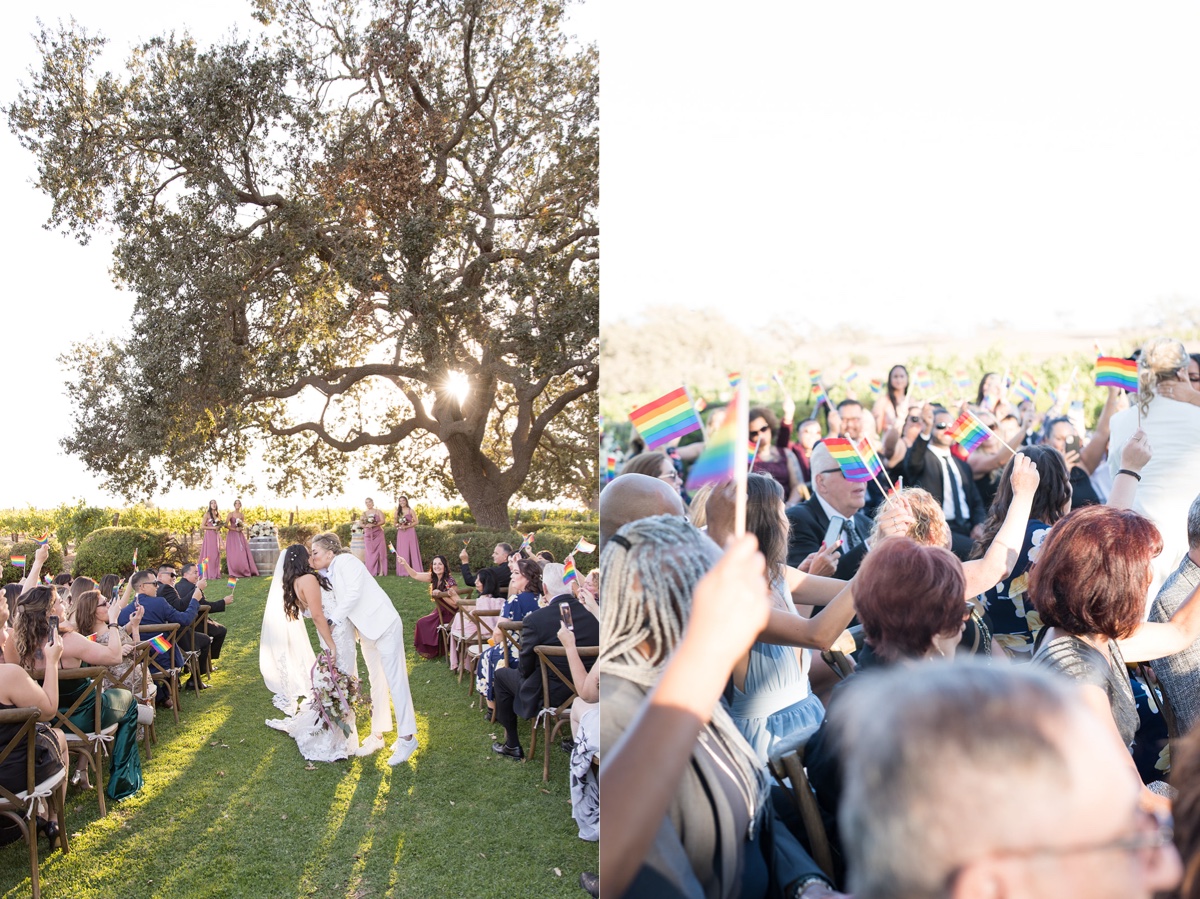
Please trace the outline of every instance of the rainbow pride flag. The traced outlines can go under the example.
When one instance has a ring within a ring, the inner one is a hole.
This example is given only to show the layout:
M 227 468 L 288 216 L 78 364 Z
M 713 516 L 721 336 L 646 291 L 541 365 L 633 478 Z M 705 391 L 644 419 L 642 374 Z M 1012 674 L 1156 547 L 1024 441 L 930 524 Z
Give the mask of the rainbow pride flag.
M 856 446 L 857 450 L 872 477 L 876 477 L 882 472 L 883 468 L 882 463 L 867 437 L 863 437 Z
M 947 435 L 962 446 L 968 453 L 973 451 L 986 441 L 990 435 L 990 431 L 969 410 L 962 413 L 950 426 L 947 430 Z
M 53 585 L 53 577 L 49 574 L 45 574 L 43 577 L 43 582 L 47 585 Z
M 12 555 L 9 560 L 10 564 L 14 567 L 24 569 L 26 565 L 26 555 Z
M 572 556 L 568 555 L 563 564 L 563 580 L 564 584 L 569 583 L 576 580 L 577 574 L 576 568 Z
M 396 554 L 396 550 L 393 544 L 389 542 L 388 544 L 388 548 L 389 550 L 392 554 Z
M 748 467 L 752 467 L 758 451 L 758 442 L 754 438 L 748 441 L 747 453 L 748 451 L 747 464 Z
M 755 378 L 753 386 L 756 392 L 767 392 L 770 388 L 770 381 L 762 378 Z
M 1038 382 L 1032 375 L 1027 372 L 1022 372 L 1013 388 L 1013 392 L 1023 401 L 1031 401 L 1035 398 L 1038 388 Z
M 842 376 L 847 383 L 851 383 L 860 376 L 860 371 L 856 366 L 852 365 L 843 371 Z
M 648 452 L 679 437 L 702 429 L 702 424 L 693 406 L 685 388 L 681 387 L 633 411 L 630 415 L 630 419 L 644 440 Z
M 532 533 L 525 534 L 522 542 L 516 551 L 518 554 L 526 548 L 531 546 L 535 537 L 535 532 L 530 532 Z
M 137 570 L 138 558 L 138 548 L 135 548 L 132 558 L 132 564 L 135 571 Z
M 47 533 L 42 536 L 35 541 L 40 545 L 44 546 L 48 544 L 51 538 L 51 534 Z
M 712 432 L 702 453 L 692 466 L 688 474 L 686 488 L 691 491 L 709 483 L 716 483 L 739 478 L 739 470 L 744 473 L 746 466 L 744 451 L 737 448 L 746 446 L 748 425 L 746 399 L 743 390 L 737 390 L 727 407 L 721 425 Z
M 149 640 L 151 646 L 157 653 L 166 653 L 172 648 L 172 644 L 160 635 L 156 635 Z
M 972 386 L 973 382 L 967 371 L 960 369 L 955 372 L 954 381 L 955 385 L 961 390 L 967 390 Z
M 810 382 L 814 385 L 819 385 L 822 381 L 823 376 L 821 370 L 817 369 L 809 371 Z
M 236 590 L 235 589 L 239 578 L 233 577 L 229 577 L 227 581 L 227 585 L 230 591 Z
M 883 389 L 883 383 L 882 379 L 875 378 L 870 380 L 869 384 L 870 390 L 873 395 L 878 395 L 882 393 Z
M 1136 394 L 1138 388 L 1137 361 L 1114 357 L 1102 357 L 1097 358 L 1095 384 L 1101 387 L 1117 387 Z
M 928 391 L 933 389 L 934 385 L 934 379 L 928 370 L 923 368 L 917 368 L 914 373 L 914 378 L 916 387 L 923 391 Z
M 728 381 L 731 387 L 737 388 L 741 382 L 742 378 L 740 371 L 738 372 L 729 372 L 727 376 Z
M 828 397 L 823 387 L 818 383 L 814 383 L 812 386 L 812 390 L 815 404 L 815 408 L 819 408 L 822 403 L 830 405 Z
M 702 413 L 707 407 L 707 402 L 702 396 L 698 396 L 694 402 L 694 407 L 697 413 Z
M 596 549 L 596 545 L 592 544 L 581 537 L 571 555 L 573 555 L 578 552 L 581 552 L 585 554 L 592 554 Z
M 846 481 L 863 482 L 871 480 L 872 475 L 856 451 L 853 443 L 848 438 L 828 438 L 822 441 L 841 469 Z
M 611 481 L 616 475 L 616 457 L 613 455 L 608 455 L 606 459 L 605 473 L 606 481 Z

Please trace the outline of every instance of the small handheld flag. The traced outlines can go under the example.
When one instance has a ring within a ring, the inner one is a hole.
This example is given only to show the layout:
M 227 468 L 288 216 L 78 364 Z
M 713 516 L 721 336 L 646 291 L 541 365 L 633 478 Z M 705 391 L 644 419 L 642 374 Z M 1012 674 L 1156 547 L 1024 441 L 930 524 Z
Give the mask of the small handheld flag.
M 26 565 L 26 555 L 15 555 L 10 557 L 9 563 L 14 567 L 24 569 Z
M 648 452 L 677 438 L 702 429 L 702 424 L 694 408 L 685 388 L 681 387 L 633 411 L 630 415 L 630 419 L 644 440 Z
M 40 545 L 44 546 L 48 544 L 51 538 L 51 534 L 47 533 L 42 536 L 35 541 Z
M 739 389 L 727 406 L 720 426 L 713 431 L 703 451 L 689 471 L 686 487 L 689 491 L 709 483 L 715 483 L 737 478 L 739 469 L 744 472 L 746 467 L 744 452 L 748 442 L 748 422 L 744 421 L 747 414 L 743 393 Z
M 577 574 L 576 568 L 572 556 L 568 555 L 563 564 L 563 583 L 569 583 L 576 580 Z
M 531 545 L 536 534 L 532 532 L 525 535 L 522 542 L 516 551 L 518 554 Z
M 819 384 L 813 384 L 813 390 L 815 409 L 818 409 L 822 403 L 830 406 L 828 397 L 823 387 Z
M 934 388 L 934 379 L 928 370 L 923 368 L 917 368 L 914 373 L 915 381 L 917 388 L 923 391 L 928 391 Z
M 856 366 L 852 365 L 843 371 L 842 376 L 847 383 L 851 383 L 858 378 L 860 374 L 859 370 Z
M 53 579 L 50 574 L 43 575 L 43 580 L 46 585 L 53 585 Z
M 229 577 L 227 581 L 227 586 L 232 592 L 236 587 L 239 578 L 233 577 Z
M 396 550 L 393 544 L 389 542 L 388 544 L 388 548 L 389 550 L 392 554 L 396 554 Z
M 883 383 L 881 379 L 876 378 L 870 380 L 869 384 L 870 390 L 873 395 L 879 395 L 883 389 Z
M 156 652 L 161 653 L 168 652 L 173 645 L 160 635 L 157 635 L 149 640 L 150 645 Z
M 463 542 L 464 547 L 468 546 L 471 542 L 471 538 L 467 538 L 469 539 L 464 539 Z
M 132 558 L 132 564 L 135 571 L 137 570 L 138 558 L 138 548 L 135 548 Z
M 573 555 L 578 552 L 589 554 L 595 551 L 596 545 L 592 544 L 584 539 L 581 538 L 572 552 Z
M 1013 388 L 1013 392 L 1023 401 L 1031 401 L 1035 398 L 1038 387 L 1038 382 L 1032 375 L 1027 372 L 1022 372 Z
M 950 426 L 947 430 L 947 435 L 962 446 L 968 453 L 973 451 L 985 442 L 991 435 L 990 430 L 984 425 L 968 410 L 962 413 Z
M 857 451 L 872 477 L 878 476 L 883 470 L 882 464 L 870 442 L 865 436 L 856 445 Z
M 1115 387 L 1136 393 L 1138 389 L 1137 361 L 1113 357 L 1099 357 L 1096 362 L 1096 370 L 1095 385 L 1103 387 Z
M 728 375 L 728 381 L 731 387 L 737 388 L 741 382 L 741 372 L 730 372 Z
M 955 372 L 954 383 L 959 389 L 964 391 L 969 389 L 972 385 L 972 380 L 966 370 L 960 369 Z
M 848 438 L 827 438 L 822 442 L 838 465 L 847 481 L 856 482 L 863 482 L 871 480 L 872 475 Z

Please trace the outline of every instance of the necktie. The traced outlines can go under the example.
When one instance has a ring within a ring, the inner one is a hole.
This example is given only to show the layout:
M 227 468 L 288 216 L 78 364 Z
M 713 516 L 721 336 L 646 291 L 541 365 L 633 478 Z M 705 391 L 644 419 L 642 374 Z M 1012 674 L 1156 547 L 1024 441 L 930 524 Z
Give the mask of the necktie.
M 955 512 L 956 521 L 965 522 L 969 519 L 962 504 L 960 493 L 960 487 L 956 469 L 951 460 L 944 456 L 938 455 L 948 480 L 952 496 L 951 505 Z
M 845 536 L 846 551 L 853 549 L 861 542 L 852 518 L 845 518 L 843 526 L 843 532 Z

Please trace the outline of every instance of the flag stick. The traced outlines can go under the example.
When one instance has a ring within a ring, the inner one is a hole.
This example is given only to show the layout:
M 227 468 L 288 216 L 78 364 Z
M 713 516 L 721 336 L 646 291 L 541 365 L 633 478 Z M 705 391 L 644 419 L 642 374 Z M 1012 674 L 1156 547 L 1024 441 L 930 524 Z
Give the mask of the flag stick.
M 863 466 L 869 471 L 871 468 L 862 454 L 857 444 L 852 439 L 850 442 Z M 880 470 L 884 475 L 888 482 L 890 488 L 894 490 L 894 486 L 882 463 L 882 459 L 879 459 L 880 465 Z M 884 490 L 882 485 L 878 480 L 878 475 L 872 473 L 872 478 L 883 494 L 886 496 L 889 492 Z M 877 459 L 879 454 L 876 454 Z
M 998 440 L 1003 447 L 1009 451 L 1011 456 L 1015 457 L 1017 452 L 1002 439 L 991 429 L 984 424 L 969 410 L 966 414 L 970 415 L 971 419 L 986 431 L 991 436 Z
M 755 444 L 755 451 L 753 456 L 750 461 L 748 469 L 749 472 L 753 472 L 755 465 L 757 461 L 757 457 L 762 447 L 762 436 L 761 434 L 757 436 Z M 747 437 L 747 443 L 749 442 Z
M 745 534 L 747 475 L 747 465 L 735 465 L 735 486 L 736 490 L 735 509 L 735 536 L 739 538 Z M 745 379 L 742 380 L 736 389 L 739 402 L 739 419 L 736 424 L 737 432 L 735 445 L 743 452 L 749 442 L 748 397 Z

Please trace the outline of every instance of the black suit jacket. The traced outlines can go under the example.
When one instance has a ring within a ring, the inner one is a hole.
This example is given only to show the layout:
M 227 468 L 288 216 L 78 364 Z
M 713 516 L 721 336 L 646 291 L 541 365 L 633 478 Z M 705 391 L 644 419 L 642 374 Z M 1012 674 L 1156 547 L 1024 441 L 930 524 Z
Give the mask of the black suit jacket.
M 522 718 L 533 718 L 542 706 L 542 690 L 536 646 L 561 646 L 557 633 L 561 625 L 560 605 L 565 603 L 570 607 L 577 647 L 594 647 L 599 645 L 599 621 L 570 594 L 563 594 L 554 598 L 547 607 L 528 613 L 522 621 L 519 662 L 519 671 L 522 677 L 520 689 L 514 700 L 514 709 Z M 556 706 L 565 701 L 569 694 L 568 687 L 551 672 L 549 682 L 551 702 Z M 584 667 L 590 669 L 596 658 L 583 658 Z M 566 672 L 567 664 L 564 658 L 560 667 Z
M 199 603 L 209 606 L 209 613 L 224 612 L 226 605 L 224 599 L 216 600 L 208 600 L 205 596 L 203 591 L 186 579 L 181 578 L 177 583 L 175 588 L 180 598 L 185 604 L 195 597 Z
M 807 501 L 788 508 L 786 514 L 790 525 L 787 564 L 796 568 L 811 553 L 818 550 L 830 523 L 830 519 L 815 495 Z M 852 579 L 867 552 L 866 538 L 870 531 L 872 523 L 864 511 L 860 510 L 853 517 L 854 526 L 862 541 L 852 550 L 843 553 L 833 577 L 844 580 Z
M 495 576 L 497 584 L 497 590 L 502 593 L 508 589 L 510 582 L 511 572 L 507 564 L 489 567 L 472 574 L 469 563 L 461 563 L 461 573 L 464 580 L 464 586 L 470 589 L 474 587 L 479 573 L 485 570 L 490 570 Z
M 940 505 L 944 502 L 943 477 L 941 466 L 935 454 L 928 451 L 929 441 L 919 435 L 905 456 L 905 486 L 925 488 Z M 969 522 L 949 522 L 951 528 L 967 532 L 985 520 L 986 512 L 983 501 L 974 480 L 974 476 L 966 462 L 951 455 L 951 460 L 957 467 L 966 497 L 969 516 Z

